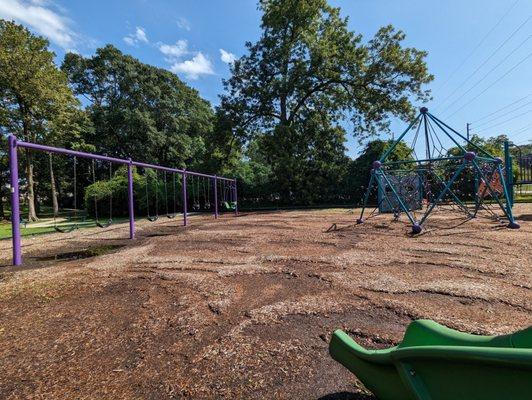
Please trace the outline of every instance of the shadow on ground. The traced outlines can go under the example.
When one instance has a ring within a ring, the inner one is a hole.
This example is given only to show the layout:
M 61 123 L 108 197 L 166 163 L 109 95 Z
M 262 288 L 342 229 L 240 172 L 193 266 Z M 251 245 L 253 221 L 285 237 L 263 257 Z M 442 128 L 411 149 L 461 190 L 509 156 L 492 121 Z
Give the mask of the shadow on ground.
M 361 394 L 357 394 L 349 392 L 338 392 L 336 393 L 332 393 L 321 397 L 317 400 L 375 400 L 375 397 Z

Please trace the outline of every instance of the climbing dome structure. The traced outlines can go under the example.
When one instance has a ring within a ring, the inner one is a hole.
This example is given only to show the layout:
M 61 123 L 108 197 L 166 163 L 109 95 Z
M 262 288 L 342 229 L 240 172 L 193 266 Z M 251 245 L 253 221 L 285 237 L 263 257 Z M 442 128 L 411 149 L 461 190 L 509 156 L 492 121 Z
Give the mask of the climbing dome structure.
M 365 193 L 362 211 L 357 223 L 363 223 L 369 200 L 376 191 L 377 207 L 370 213 L 392 213 L 397 220 L 403 212 L 412 225 L 412 233 L 417 234 L 421 232 L 425 223 L 437 208 L 462 214 L 465 219 L 475 218 L 482 211 L 494 218 L 507 222 L 507 227 L 514 229 L 520 228 L 513 218 L 511 199 L 505 176 L 512 167 L 505 168 L 502 159 L 494 156 L 483 149 L 430 113 L 426 107 L 422 107 L 419 114 L 403 133 L 386 150 L 379 160 L 373 162 L 368 186 Z M 400 143 L 408 146 L 410 152 L 407 158 L 399 160 L 394 152 Z

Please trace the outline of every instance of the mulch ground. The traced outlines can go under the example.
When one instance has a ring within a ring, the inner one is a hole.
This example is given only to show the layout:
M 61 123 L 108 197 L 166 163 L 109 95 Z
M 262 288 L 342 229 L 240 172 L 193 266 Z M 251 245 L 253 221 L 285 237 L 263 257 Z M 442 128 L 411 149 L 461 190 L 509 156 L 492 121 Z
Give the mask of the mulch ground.
M 353 225 L 357 215 L 347 210 L 298 211 L 242 214 L 237 218 L 227 215 L 216 221 L 207 216 L 190 218 L 191 226 L 181 227 L 178 220 L 161 219 L 155 223 L 139 222 L 139 239 L 127 241 L 127 225 L 117 225 L 107 230 L 93 229 L 24 239 L 24 267 L 9 267 L 10 241 L 0 241 L 0 396 L 4 399 L 189 399 L 234 398 L 275 399 L 373 399 L 353 376 L 328 356 L 327 345 L 333 329 L 342 328 L 366 347 L 383 348 L 400 342 L 406 326 L 414 319 L 430 318 L 456 329 L 483 334 L 502 334 L 532 325 L 532 205 L 516 205 L 515 211 L 523 228 L 509 231 L 501 223 L 482 217 L 465 223 L 459 214 L 439 210 L 421 235 L 412 237 L 404 218 L 396 222 L 388 215 L 378 216 L 361 225 Z

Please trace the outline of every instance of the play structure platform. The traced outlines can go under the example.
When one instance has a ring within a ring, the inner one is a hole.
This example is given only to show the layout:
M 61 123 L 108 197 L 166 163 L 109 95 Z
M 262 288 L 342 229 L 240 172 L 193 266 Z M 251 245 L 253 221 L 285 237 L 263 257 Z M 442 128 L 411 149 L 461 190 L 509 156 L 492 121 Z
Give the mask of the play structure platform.
M 344 332 L 340 330 L 335 331 L 330 342 L 329 350 L 332 358 L 339 362 L 357 376 L 363 384 L 381 400 L 499 400 L 504 399 L 523 400 L 532 398 L 532 327 L 508 335 L 498 336 L 480 336 L 459 332 L 429 320 L 418 320 L 410 324 L 401 343 L 393 348 L 378 350 L 368 350 L 360 346 Z

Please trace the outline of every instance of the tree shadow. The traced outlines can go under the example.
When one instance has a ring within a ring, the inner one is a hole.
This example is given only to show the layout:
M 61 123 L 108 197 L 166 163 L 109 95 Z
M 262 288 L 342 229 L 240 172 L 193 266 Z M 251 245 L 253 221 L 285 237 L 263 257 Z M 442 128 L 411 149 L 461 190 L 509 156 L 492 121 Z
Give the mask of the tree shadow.
M 518 220 L 527 221 L 532 221 L 532 214 L 521 214 L 523 215 L 516 216 L 517 221 Z
M 317 400 L 376 400 L 376 398 L 375 397 L 363 394 L 359 394 L 343 391 L 345 392 L 340 392 L 332 393 L 321 397 Z

